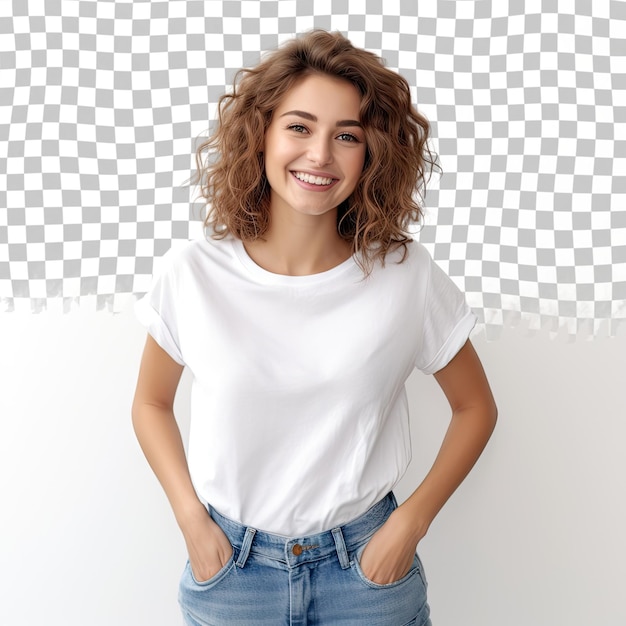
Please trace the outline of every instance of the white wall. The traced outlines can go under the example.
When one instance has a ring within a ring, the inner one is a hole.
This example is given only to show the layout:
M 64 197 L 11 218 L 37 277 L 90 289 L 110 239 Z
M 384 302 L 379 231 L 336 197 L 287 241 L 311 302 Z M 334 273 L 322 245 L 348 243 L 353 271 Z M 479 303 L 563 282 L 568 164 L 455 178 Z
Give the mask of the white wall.
M 0 624 L 8 626 L 136 626 L 169 626 L 180 623 L 176 601 L 177 578 L 184 564 L 184 547 L 163 495 L 145 463 L 130 427 L 129 409 L 144 335 L 129 310 L 115 316 L 106 313 L 26 316 L 0 315 Z M 491 444 L 471 476 L 440 515 L 420 547 L 428 575 L 434 626 L 623 626 L 626 622 L 626 607 L 621 599 L 626 575 L 626 419 L 626 337 L 571 342 L 541 334 L 532 337 L 521 328 L 505 330 L 497 341 L 486 342 L 480 333 L 473 338 L 491 379 L 500 409 L 500 421 Z M 404 498 L 432 460 L 446 425 L 446 404 L 432 379 L 416 373 L 410 380 L 415 461 L 397 492 Z M 181 422 L 186 420 L 187 405 L 183 396 L 178 403 Z

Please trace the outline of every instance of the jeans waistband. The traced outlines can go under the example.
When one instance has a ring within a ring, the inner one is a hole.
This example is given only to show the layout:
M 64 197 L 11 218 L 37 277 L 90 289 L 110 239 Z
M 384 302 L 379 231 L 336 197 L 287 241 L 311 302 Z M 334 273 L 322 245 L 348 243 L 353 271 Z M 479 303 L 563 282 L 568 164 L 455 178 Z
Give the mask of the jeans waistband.
M 309 562 L 316 561 L 336 553 L 343 569 L 349 567 L 348 553 L 363 543 L 382 525 L 397 506 L 393 492 L 389 494 L 356 519 L 333 529 L 313 535 L 291 538 L 262 531 L 241 524 L 222 515 L 209 505 L 209 511 L 212 518 L 224 532 L 231 543 L 239 552 L 236 563 L 239 567 L 243 567 L 250 553 L 260 554 L 274 560 L 282 562 L 290 568 Z

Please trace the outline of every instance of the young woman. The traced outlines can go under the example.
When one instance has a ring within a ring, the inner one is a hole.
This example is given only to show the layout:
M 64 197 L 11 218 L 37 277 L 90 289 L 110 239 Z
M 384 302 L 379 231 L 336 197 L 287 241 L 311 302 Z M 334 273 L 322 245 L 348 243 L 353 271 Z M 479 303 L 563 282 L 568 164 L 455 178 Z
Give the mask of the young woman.
M 137 314 L 148 331 L 133 407 L 134 428 L 147 458 L 167 495 L 188 547 L 189 561 L 181 579 L 179 598 L 186 625 L 260 625 L 301 624 L 393 626 L 430 624 L 425 577 L 415 549 L 436 515 L 476 462 L 494 427 L 497 413 L 485 374 L 468 338 L 475 321 L 460 292 L 406 231 L 421 215 L 418 202 L 434 161 L 427 146 L 429 123 L 412 107 L 408 84 L 373 54 L 356 48 L 340 34 L 315 31 L 290 41 L 239 76 L 232 92 L 220 99 L 218 131 L 198 152 L 199 180 L 209 208 L 206 224 L 208 236 L 167 254 L 151 290 L 137 305 Z M 434 375 L 451 405 L 451 424 L 431 472 L 400 507 L 391 492 L 410 462 L 410 445 L 405 381 L 415 366 Z M 190 438 L 187 458 L 171 407 L 184 366 L 193 373 Z

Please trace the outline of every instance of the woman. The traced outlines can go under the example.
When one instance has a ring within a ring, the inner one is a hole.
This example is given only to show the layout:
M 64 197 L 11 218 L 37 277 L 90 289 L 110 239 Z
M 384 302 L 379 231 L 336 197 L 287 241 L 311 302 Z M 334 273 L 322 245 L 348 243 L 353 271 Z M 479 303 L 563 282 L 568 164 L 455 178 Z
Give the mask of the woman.
M 210 209 L 205 224 L 209 235 L 165 256 L 160 275 L 136 309 L 148 332 L 133 407 L 134 427 L 145 454 L 168 497 L 188 548 L 189 560 L 181 580 L 179 598 L 186 624 L 340 624 L 393 626 L 430 624 L 425 578 L 416 549 L 435 516 L 477 460 L 495 425 L 496 409 L 483 369 L 468 339 L 475 319 L 458 290 L 406 231 L 421 216 L 418 202 L 434 161 L 427 146 L 429 123 L 412 107 L 408 84 L 373 54 L 357 48 L 339 34 L 314 31 L 289 42 L 240 75 L 232 92 L 221 98 L 218 130 L 198 151 L 199 181 Z M 391 492 L 411 461 L 405 381 L 414 367 L 434 375 L 452 407 L 451 424 L 433 467 L 411 496 L 398 507 Z M 187 459 L 171 407 L 185 365 L 193 374 L 191 429 Z

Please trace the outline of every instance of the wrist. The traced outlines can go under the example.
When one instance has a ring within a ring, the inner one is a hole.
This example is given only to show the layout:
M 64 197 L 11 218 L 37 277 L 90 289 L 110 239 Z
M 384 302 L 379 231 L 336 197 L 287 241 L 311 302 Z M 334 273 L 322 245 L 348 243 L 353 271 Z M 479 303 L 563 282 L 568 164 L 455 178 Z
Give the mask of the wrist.
M 421 507 L 417 501 L 413 499 L 409 499 L 397 508 L 393 513 L 402 519 L 402 524 L 405 530 L 406 535 L 408 539 L 417 545 L 419 542 L 427 533 L 433 518 L 427 514 L 425 510 Z
M 206 508 L 202 502 L 195 496 L 183 502 L 178 503 L 175 508 L 173 507 L 176 520 L 181 530 L 191 525 L 193 525 L 199 522 L 206 522 L 207 517 L 210 517 Z

